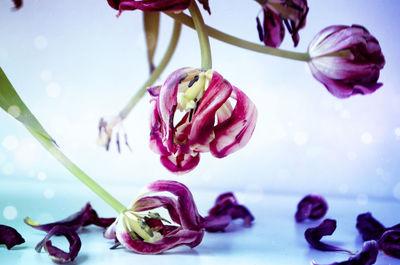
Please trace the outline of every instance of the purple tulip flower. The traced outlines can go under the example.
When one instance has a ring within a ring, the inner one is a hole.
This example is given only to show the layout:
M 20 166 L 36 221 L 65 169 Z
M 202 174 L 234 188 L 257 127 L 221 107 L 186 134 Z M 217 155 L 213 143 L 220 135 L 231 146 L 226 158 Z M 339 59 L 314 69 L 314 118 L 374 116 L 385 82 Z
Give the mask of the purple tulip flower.
M 209 70 L 205 72 L 199 69 L 187 68 L 182 68 L 171 74 L 162 86 L 154 87 L 148 89 L 154 103 L 151 118 L 150 147 L 155 152 L 161 155 L 161 162 L 170 171 L 176 173 L 185 173 L 196 167 L 199 162 L 201 152 L 210 152 L 217 158 L 225 157 L 246 145 L 250 138 L 256 125 L 257 113 L 256 107 L 243 92 L 231 84 L 215 71 Z
M 297 211 L 295 215 L 295 218 L 296 222 L 301 222 L 308 218 L 311 219 L 319 219 L 323 217 L 326 213 L 328 209 L 328 205 L 326 201 L 322 196 L 316 195 L 311 194 L 306 196 L 298 203 L 297 207 Z
M 113 8 L 119 11 L 118 17 L 123 11 L 130 10 L 134 10 L 138 9 L 147 12 L 165 11 L 168 12 L 177 12 L 182 11 L 188 8 L 190 4 L 191 0 L 107 0 L 109 5 Z M 211 13 L 209 5 L 208 0 L 197 0 L 202 4 L 204 9 Z
M 113 239 L 126 248 L 135 252 L 143 254 L 157 254 L 182 245 L 186 245 L 192 248 L 198 245 L 202 240 L 204 233 L 204 221 L 198 212 L 194 201 L 192 195 L 186 186 L 176 181 L 163 181 L 159 180 L 147 186 L 151 193 L 147 192 L 132 203 L 130 207 L 124 212 L 119 215 L 114 223 L 105 231 L 104 236 L 109 239 Z M 158 213 L 150 211 L 159 208 L 165 208 L 169 214 L 168 220 L 160 216 Z M 154 195 L 150 194 L 160 192 L 168 192 L 176 196 Z
M 313 75 L 317 80 L 324 84 L 330 93 L 339 98 L 346 98 L 358 94 L 370 94 L 382 86 L 382 83 L 376 83 L 379 77 L 380 71 L 385 65 L 385 60 L 378 41 L 364 27 L 357 25 L 347 26 L 339 25 L 335 25 L 323 29 L 312 41 L 308 49 L 311 59 L 308 64 Z
M 226 227 L 230 224 L 232 220 L 240 218 L 244 220 L 244 226 L 249 227 L 254 218 L 250 211 L 244 206 L 239 204 L 236 198 L 232 192 L 227 192 L 218 196 L 213 207 L 209 211 L 209 215 L 204 218 L 205 225 L 204 226 L 207 232 L 211 232 L 224 231 Z
M 260 20 L 257 16 L 257 27 L 260 39 L 266 45 L 274 48 L 279 47 L 283 40 L 285 35 L 285 26 L 291 35 L 295 47 L 298 45 L 299 39 L 298 31 L 304 27 L 306 23 L 306 17 L 309 9 L 307 4 L 307 0 L 256 0 L 262 5 L 264 18 L 263 20 L 263 24 L 261 24 Z
M 17 245 L 24 243 L 25 241 L 21 235 L 13 228 L 5 225 L 0 225 L 0 245 L 3 244 L 5 244 L 8 250 Z

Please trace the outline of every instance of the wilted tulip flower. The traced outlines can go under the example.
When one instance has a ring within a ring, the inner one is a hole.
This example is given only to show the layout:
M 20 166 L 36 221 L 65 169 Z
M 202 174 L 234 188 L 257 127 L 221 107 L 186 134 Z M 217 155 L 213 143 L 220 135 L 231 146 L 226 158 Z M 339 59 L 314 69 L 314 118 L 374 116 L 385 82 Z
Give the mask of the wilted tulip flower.
M 146 193 L 131 204 L 126 211 L 120 214 L 112 225 L 105 231 L 104 236 L 109 239 L 114 239 L 119 244 L 121 244 L 128 249 L 138 253 L 147 254 L 157 254 L 182 245 L 186 245 L 193 248 L 201 242 L 204 234 L 204 223 L 203 219 L 198 212 L 191 193 L 187 187 L 179 182 L 171 181 L 156 181 L 148 186 L 151 193 Z M 166 209 L 169 215 L 168 219 L 162 218 L 158 212 L 149 211 L 158 208 L 162 208 Z M 154 195 L 150 194 L 158 192 L 168 192 L 176 196 Z
M 357 25 L 348 26 L 336 25 L 323 29 L 312 41 L 308 49 L 311 59 L 309 62 L 309 66 L 314 77 L 326 86 L 330 93 L 339 98 L 346 98 L 358 94 L 370 94 L 382 86 L 382 83 L 376 83 L 379 77 L 380 71 L 384 66 L 385 62 L 379 43 L 364 27 Z
M 260 39 L 262 41 L 268 46 L 273 47 L 279 47 L 283 40 L 285 35 L 285 26 L 291 35 L 295 47 L 298 45 L 299 39 L 298 31 L 306 25 L 306 17 L 309 9 L 307 4 L 307 0 L 255 0 L 262 5 L 264 18 L 262 25 L 260 20 L 257 16 L 257 27 Z
M 191 0 L 132 0 L 107 0 L 109 5 L 120 12 L 119 14 L 124 11 L 129 10 L 134 10 L 138 9 L 147 12 L 161 11 L 174 12 L 182 11 L 188 8 L 190 4 Z M 205 10 L 207 10 L 210 14 L 210 10 L 208 0 L 198 0 L 203 6 Z
M 243 92 L 231 84 L 215 71 L 190 68 L 182 68 L 171 74 L 162 86 L 148 88 L 154 102 L 151 118 L 150 146 L 153 151 L 161 155 L 161 162 L 169 170 L 175 173 L 183 173 L 192 170 L 199 162 L 199 153 L 210 151 L 215 157 L 222 158 L 241 148 L 248 142 L 254 130 L 257 117 L 257 111 L 255 106 Z

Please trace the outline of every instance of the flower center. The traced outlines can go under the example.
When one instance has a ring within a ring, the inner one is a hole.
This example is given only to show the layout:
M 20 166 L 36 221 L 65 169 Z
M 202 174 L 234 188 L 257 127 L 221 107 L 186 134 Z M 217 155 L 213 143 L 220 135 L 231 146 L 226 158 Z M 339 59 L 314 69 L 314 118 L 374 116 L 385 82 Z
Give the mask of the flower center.
M 193 77 L 189 75 L 190 78 L 188 82 L 186 78 L 179 86 L 178 94 L 177 96 L 178 108 L 180 111 L 184 111 L 188 112 L 193 110 L 199 102 L 205 91 L 208 87 L 212 78 L 212 70 L 207 70 L 209 71 L 199 73 Z

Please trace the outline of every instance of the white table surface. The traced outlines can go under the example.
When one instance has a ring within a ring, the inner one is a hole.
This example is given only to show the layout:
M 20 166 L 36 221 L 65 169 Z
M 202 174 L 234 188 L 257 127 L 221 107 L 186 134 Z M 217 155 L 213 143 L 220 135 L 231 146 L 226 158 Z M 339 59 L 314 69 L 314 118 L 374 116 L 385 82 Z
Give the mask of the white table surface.
M 193 249 L 184 246 L 159 255 L 140 255 L 122 249 L 110 250 L 112 242 L 102 237 L 102 229 L 95 227 L 88 227 L 78 231 L 83 244 L 78 256 L 72 264 L 204 264 L 288 264 L 309 264 L 313 260 L 321 264 L 327 264 L 348 259 L 349 254 L 338 252 L 323 252 L 311 249 L 304 238 L 304 232 L 308 227 L 318 225 L 319 221 L 296 224 L 293 217 L 298 202 L 303 195 L 287 195 L 279 193 L 258 193 L 248 194 L 241 192 L 235 192 L 240 202 L 246 205 L 256 218 L 253 227 L 243 229 L 241 219 L 232 223 L 224 233 L 206 233 L 201 244 Z M 89 200 L 100 216 L 109 217 L 114 215 L 113 210 L 100 200 L 85 187 L 75 182 L 71 184 L 7 183 L 0 185 L 0 207 L 3 213 L 0 217 L 0 223 L 13 226 L 22 234 L 27 242 L 8 251 L 4 246 L 0 246 L 0 264 L 54 264 L 45 252 L 35 253 L 34 246 L 45 236 L 44 232 L 34 230 L 23 223 L 23 218 L 29 216 L 35 221 L 43 223 L 61 219 L 77 211 Z M 369 198 L 368 201 L 349 197 L 326 196 L 329 206 L 327 217 L 337 219 L 337 229 L 331 237 L 326 237 L 324 241 L 354 251 L 361 250 L 362 241 L 355 227 L 356 218 L 358 214 L 369 211 L 387 227 L 400 222 L 400 203 L 396 201 Z M 224 191 L 192 190 L 200 212 L 204 215 L 214 202 L 215 197 Z M 116 194 L 121 201 L 127 204 L 136 196 L 141 187 L 118 186 L 107 187 L 112 194 Z M 380 253 L 376 264 L 389 265 L 400 264 L 400 260 L 392 258 Z M 15 207 L 18 215 L 11 219 L 2 210 L 9 206 Z M 55 243 L 67 248 L 66 239 L 53 239 Z

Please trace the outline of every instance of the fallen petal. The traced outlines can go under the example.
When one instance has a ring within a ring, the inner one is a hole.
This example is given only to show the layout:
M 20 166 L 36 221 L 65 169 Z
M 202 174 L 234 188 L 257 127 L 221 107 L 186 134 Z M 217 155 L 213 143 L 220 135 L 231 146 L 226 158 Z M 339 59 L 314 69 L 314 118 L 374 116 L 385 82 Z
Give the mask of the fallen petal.
M 230 223 L 233 220 L 240 218 L 244 220 L 244 225 L 249 227 L 254 218 L 251 213 L 245 206 L 238 204 L 237 200 L 232 192 L 228 192 L 222 194 L 217 197 L 214 207 L 209 210 L 209 214 L 204 220 L 204 226 L 207 232 L 212 232 L 223 231 Z
M 354 252 L 352 252 L 348 250 L 331 245 L 321 242 L 322 237 L 332 235 L 333 233 L 336 229 L 336 220 L 330 219 L 325 219 L 321 224 L 316 227 L 307 229 L 305 232 L 305 238 L 310 245 L 312 247 L 319 250 L 326 251 L 344 251 L 352 254 Z
M 295 215 L 296 222 L 301 222 L 308 218 L 311 219 L 318 219 L 323 217 L 326 213 L 328 209 L 328 205 L 325 199 L 321 196 L 311 194 L 313 195 L 308 195 L 303 198 L 298 204 L 297 207 L 297 211 Z
M 332 263 L 328 265 L 370 265 L 375 264 L 379 250 L 377 242 L 372 240 L 373 241 L 368 241 L 364 243 L 363 247 L 361 252 L 354 256 L 349 258 L 347 261 Z M 316 263 L 312 262 L 313 265 L 319 265 Z
M 378 240 L 382 235 L 385 231 L 385 227 L 378 221 L 373 217 L 371 213 L 368 212 L 363 214 L 358 215 L 357 220 L 356 227 L 361 235 L 364 241 L 373 240 Z
M 378 241 L 380 249 L 386 254 L 391 256 L 393 257 L 400 258 L 400 230 L 387 230 Z
M 0 225 L 0 245 L 3 244 L 5 244 L 8 250 L 15 246 L 15 245 L 19 245 L 25 242 L 24 238 L 13 228 L 5 225 Z
M 40 252 L 43 247 L 55 263 L 61 264 L 70 262 L 74 260 L 78 254 L 81 247 L 81 241 L 78 235 L 74 230 L 62 225 L 58 225 L 53 227 L 42 241 L 37 245 L 35 249 Z M 65 236 L 69 243 L 70 244 L 68 253 L 54 246 L 53 245 L 50 239 L 54 235 L 58 236 L 62 235 Z

